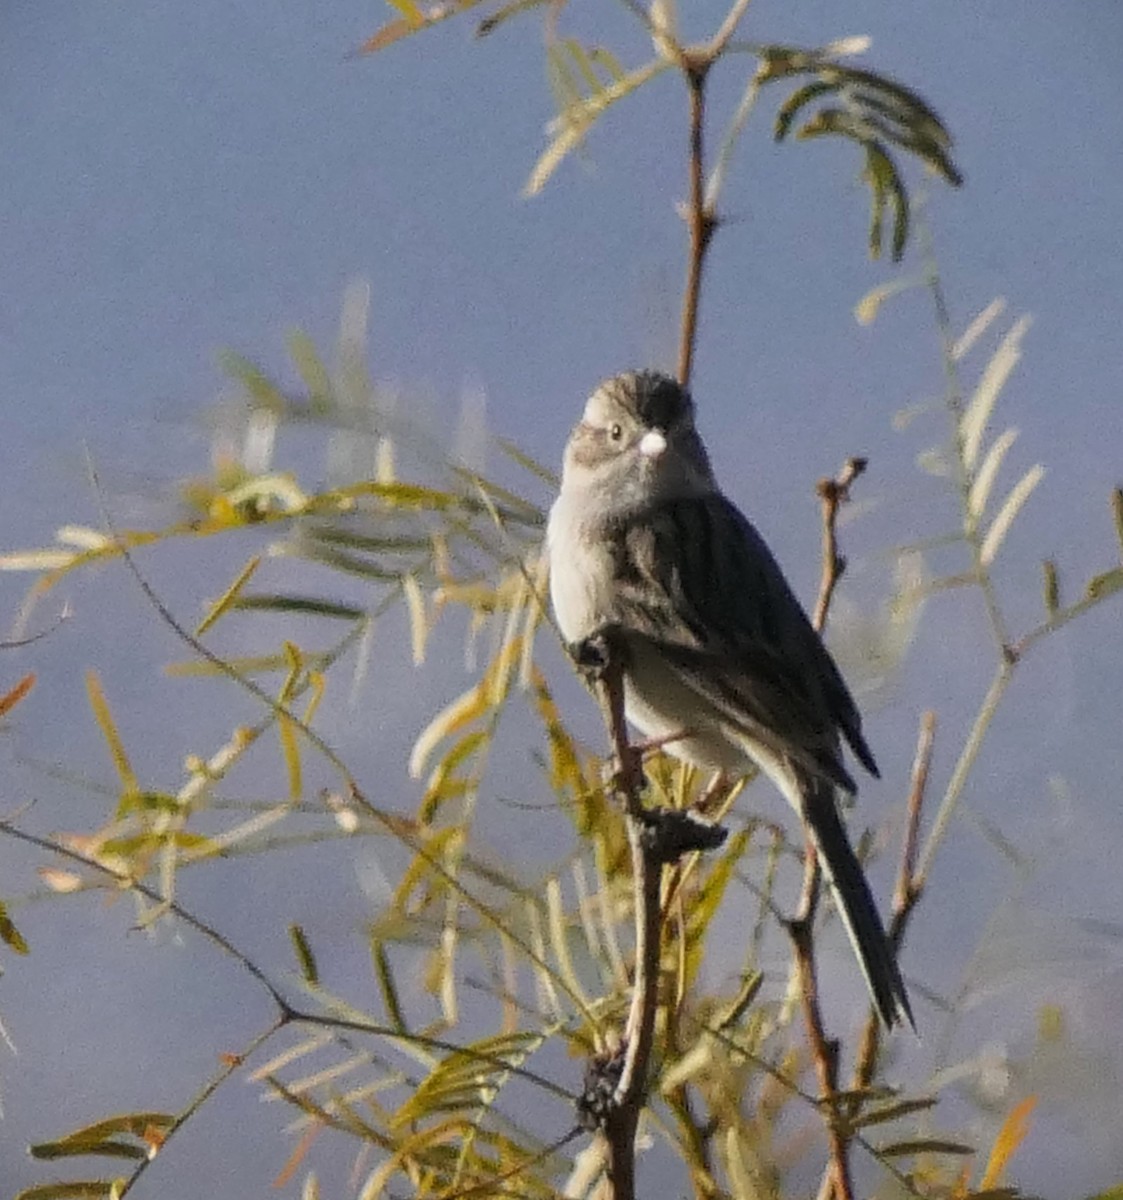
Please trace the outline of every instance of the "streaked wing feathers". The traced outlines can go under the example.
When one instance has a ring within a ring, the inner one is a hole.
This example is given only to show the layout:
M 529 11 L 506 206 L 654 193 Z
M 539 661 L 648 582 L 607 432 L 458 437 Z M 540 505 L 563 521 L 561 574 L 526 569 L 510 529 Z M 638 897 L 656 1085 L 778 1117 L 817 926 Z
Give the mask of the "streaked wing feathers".
M 723 495 L 716 494 L 667 502 L 622 530 L 616 564 L 615 621 L 632 635 L 655 644 L 692 690 L 767 746 L 852 792 L 855 784 L 841 761 L 837 736 L 844 735 L 862 764 L 876 776 L 876 764 L 863 738 L 859 714 L 842 677 L 788 585 L 766 544 L 746 518 Z

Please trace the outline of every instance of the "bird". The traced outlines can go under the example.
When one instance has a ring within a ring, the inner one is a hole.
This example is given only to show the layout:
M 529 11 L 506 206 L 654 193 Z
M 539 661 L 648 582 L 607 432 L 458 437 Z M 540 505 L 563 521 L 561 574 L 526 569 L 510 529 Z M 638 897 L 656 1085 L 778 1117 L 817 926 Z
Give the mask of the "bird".
M 851 846 L 839 808 L 839 794 L 857 791 L 841 751 L 844 741 L 864 769 L 877 778 L 878 766 L 864 737 L 858 708 L 840 673 L 760 533 L 720 489 L 695 423 L 695 407 L 689 391 L 668 374 L 642 369 L 615 375 L 594 389 L 566 445 L 560 491 L 549 513 L 546 536 L 552 606 L 560 632 L 572 651 L 610 630 L 620 648 L 625 713 L 630 724 L 673 757 L 728 778 L 741 778 L 757 766 L 794 808 L 816 853 L 858 960 L 874 1006 L 887 1027 L 914 1023 L 908 994 L 861 864 Z

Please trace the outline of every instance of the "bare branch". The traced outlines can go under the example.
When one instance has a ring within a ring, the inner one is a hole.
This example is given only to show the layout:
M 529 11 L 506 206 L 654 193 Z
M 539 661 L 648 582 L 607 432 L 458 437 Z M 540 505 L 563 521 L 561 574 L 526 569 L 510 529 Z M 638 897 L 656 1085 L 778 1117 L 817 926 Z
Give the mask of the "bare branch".
M 846 569 L 847 563 L 839 550 L 837 536 L 837 520 L 840 507 L 849 500 L 849 489 L 853 482 L 867 469 L 867 459 L 859 457 L 852 457 L 847 459 L 839 473 L 833 478 L 820 479 L 816 489 L 822 505 L 822 567 L 819 591 L 811 623 L 822 634 L 836 586 Z
M 715 210 L 706 201 L 704 149 L 705 86 L 712 59 L 705 55 L 688 58 L 684 69 L 689 95 L 689 196 L 685 216 L 688 226 L 690 243 L 682 311 L 678 371 L 679 382 L 685 387 L 689 387 L 697 337 L 702 276 L 707 251 L 717 224 Z
M 595 653 L 599 660 L 595 676 L 596 691 L 614 751 L 617 768 L 613 782 L 623 802 L 633 868 L 635 921 L 635 961 L 631 1005 L 621 1048 L 622 1062 L 605 1064 L 606 1071 L 616 1067 L 620 1070 L 611 1100 L 600 1122 L 606 1146 L 607 1174 L 613 1200 L 635 1200 L 635 1144 L 638 1122 L 643 1106 L 657 1010 L 661 926 L 660 893 L 662 858 L 652 841 L 640 797 L 644 782 L 641 750 L 630 744 L 626 728 L 623 675 L 624 651 L 610 631 L 596 639 Z

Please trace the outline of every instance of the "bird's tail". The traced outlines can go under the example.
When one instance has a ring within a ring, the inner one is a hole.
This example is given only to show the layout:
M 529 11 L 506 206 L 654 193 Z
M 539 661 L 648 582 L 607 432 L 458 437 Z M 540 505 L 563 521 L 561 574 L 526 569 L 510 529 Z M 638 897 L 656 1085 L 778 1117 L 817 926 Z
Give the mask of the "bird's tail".
M 915 1029 L 907 991 L 863 870 L 852 848 L 839 812 L 834 789 L 827 781 L 802 780 L 802 814 L 861 968 L 874 1005 L 887 1027 L 906 1022 Z

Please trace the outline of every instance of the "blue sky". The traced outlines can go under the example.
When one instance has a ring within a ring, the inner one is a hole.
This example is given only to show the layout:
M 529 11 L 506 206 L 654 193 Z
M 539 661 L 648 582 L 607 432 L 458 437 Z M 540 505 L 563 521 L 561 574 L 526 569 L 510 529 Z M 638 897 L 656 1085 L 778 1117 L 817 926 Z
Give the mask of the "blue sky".
M 206 465 L 207 434 L 199 417 L 223 387 L 215 351 L 230 345 L 284 374 L 284 334 L 299 324 L 327 345 L 349 280 L 371 281 L 371 371 L 428 397 L 440 423 L 452 421 L 466 386 L 486 392 L 490 427 L 554 463 L 583 397 L 601 376 L 638 363 L 671 361 L 682 271 L 684 235 L 673 206 L 685 191 L 683 87 L 670 76 L 612 114 L 536 200 L 519 197 L 552 111 L 535 17 L 477 43 L 459 21 L 364 60 L 350 54 L 393 10 L 347 3 L 63 4 L 22 0 L 6 7 L 0 55 L 0 162 L 0 465 L 6 482 L 0 532 L 4 547 L 44 543 L 64 521 L 99 522 L 83 463 L 88 444 L 123 521 L 157 520 L 156 485 Z M 1049 471 L 1010 542 L 1000 579 L 1020 620 L 1036 615 L 1039 557 L 1055 553 L 1072 593 L 1117 554 L 1105 497 L 1123 478 L 1123 262 L 1118 225 L 1123 209 L 1123 10 L 1112 0 L 1077 5 L 855 2 L 845 6 L 760 0 L 749 10 L 748 37 L 811 44 L 854 33 L 873 36 L 866 62 L 920 88 L 953 130 L 965 188 L 932 187 L 931 224 L 954 316 L 961 325 L 998 294 L 1035 320 L 999 415 L 1022 430 L 1004 480 L 1041 459 Z M 730 179 L 705 294 L 695 390 L 720 477 L 774 545 L 804 597 L 818 569 L 812 481 L 852 452 L 870 455 L 869 516 L 852 526 L 856 596 L 878 586 L 877 551 L 939 525 L 940 485 L 918 473 L 913 458 L 945 432 L 931 417 L 895 433 L 892 413 L 941 392 L 942 376 L 929 302 L 921 291 L 895 297 L 869 329 L 856 325 L 851 308 L 870 287 L 918 267 L 914 249 L 900 269 L 865 257 L 866 200 L 851 147 L 770 143 L 768 94 Z M 22 1055 L 0 1067 L 7 1114 L 0 1126 L 0 1186 L 42 1178 L 22 1162 L 25 1141 L 133 1103 L 173 1104 L 214 1063 L 213 1028 L 231 1020 L 227 989 L 211 959 L 124 938 L 127 916 L 71 906 L 28 915 L 36 954 L 7 971 L 2 1012 Z M 1042 855 L 1027 909 L 1048 920 L 1118 917 L 1121 644 L 1119 608 L 1102 611 L 1026 665 L 969 800 L 975 810 Z M 69 595 L 76 617 L 59 635 L 10 659 L 12 672 L 36 668 L 43 681 L 11 736 L 10 795 L 37 799 L 44 828 L 78 824 L 83 799 L 15 764 L 21 752 L 84 768 L 101 760 L 80 684 L 83 669 L 97 665 L 155 768 L 219 738 L 230 711 L 194 713 L 172 728 L 149 698 L 157 663 L 180 653 L 121 575 L 104 576 Z M 986 682 L 983 626 L 975 602 L 953 597 L 931 605 L 897 693 L 869 717 L 888 779 L 906 770 L 917 712 L 930 704 L 941 711 L 940 779 Z M 1061 931 L 1058 959 L 1022 991 L 1026 1030 L 1036 1002 L 1062 994 L 1091 1040 L 1123 1018 L 1123 955 L 1108 941 L 1071 966 L 1085 945 Z M 959 829 L 933 883 L 947 888 L 947 916 L 917 929 L 917 959 L 965 951 L 979 934 L 978 913 L 1008 891 L 976 835 Z M 1088 1189 L 1123 1171 L 1118 1149 L 1055 1101 L 1027 1166 Z M 562 19 L 577 36 L 610 42 L 629 66 L 646 60 L 651 46 L 614 7 L 579 2 Z M 263 1133 L 259 1157 L 217 1153 L 203 1166 L 214 1186 L 262 1196 L 284 1143 Z M 463 682 L 425 679 L 414 708 L 380 716 L 379 739 L 394 750 Z M 255 889 L 283 883 L 314 907 L 317 889 L 267 865 L 228 918 L 248 939 L 269 937 L 252 919 Z M 93 947 L 82 976 L 100 981 L 79 1003 L 46 986 L 76 940 Z M 164 1097 L 140 1097 L 144 1048 L 168 1035 L 178 1066 Z M 151 1173 L 151 1195 L 202 1194 L 172 1162 Z M 153 564 L 164 592 L 187 588 L 194 561 Z M 181 995 L 188 972 L 193 1008 L 181 1033 L 156 1032 Z M 742 83 L 736 67 L 714 80 L 712 103 L 728 111 Z M 981 1006 L 971 1045 L 999 1037 L 998 1007 Z M 722 11 L 709 0 L 685 19 L 689 34 L 710 30 Z M 199 587 L 212 596 L 242 558 L 233 550 Z M 3 578 L 3 597 L 13 611 L 25 580 Z M 1063 776 L 1067 808 L 1050 799 L 1050 777 Z M 863 792 L 873 806 L 895 801 L 886 785 Z M 88 1090 L 95 1074 L 111 1075 L 110 1097 Z M 22 860 L 0 846 L 20 888 Z M 219 1111 L 242 1111 L 250 1100 L 237 1093 Z M 252 1027 L 255 1001 L 232 1020 Z

